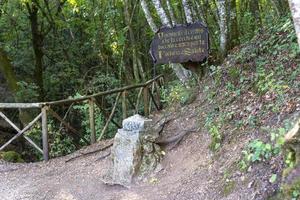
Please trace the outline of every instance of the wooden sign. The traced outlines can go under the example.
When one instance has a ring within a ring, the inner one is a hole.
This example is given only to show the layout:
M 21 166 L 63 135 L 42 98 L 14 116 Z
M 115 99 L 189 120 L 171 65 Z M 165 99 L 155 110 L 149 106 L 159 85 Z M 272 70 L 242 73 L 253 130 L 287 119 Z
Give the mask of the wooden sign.
M 150 53 L 155 64 L 181 63 L 190 62 L 200 62 L 208 57 L 209 45 L 209 40 L 208 31 L 207 27 L 200 22 L 187 25 L 178 25 L 172 28 L 166 27 L 162 27 L 155 35 L 152 41 L 151 46 Z

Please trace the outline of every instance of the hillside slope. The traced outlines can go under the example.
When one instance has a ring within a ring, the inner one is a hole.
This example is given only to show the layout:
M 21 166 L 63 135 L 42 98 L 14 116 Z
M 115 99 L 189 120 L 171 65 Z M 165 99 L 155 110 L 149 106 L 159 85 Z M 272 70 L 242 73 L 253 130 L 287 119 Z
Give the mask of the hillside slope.
M 299 51 L 290 20 L 285 20 L 254 38 L 248 43 L 233 50 L 222 66 L 211 67 L 209 74 L 199 85 L 197 99 L 191 104 L 184 106 L 175 104 L 162 112 L 154 115 L 154 119 L 164 115 L 172 115 L 173 119 L 165 126 L 162 134 L 166 137 L 179 134 L 183 131 L 192 128 L 197 128 L 197 132 L 188 134 L 179 144 L 166 146 L 166 154 L 163 160 L 161 169 L 146 180 L 136 182 L 130 190 L 117 186 L 108 186 L 102 183 L 101 178 L 109 165 L 109 157 L 99 159 L 108 153 L 110 149 L 87 156 L 80 157 L 69 162 L 65 162 L 81 152 L 88 151 L 104 146 L 108 141 L 103 141 L 62 158 L 53 159 L 48 163 L 15 164 L 0 162 L 0 198 L 6 200 L 28 199 L 33 200 L 45 199 L 88 200 L 203 200 L 238 200 L 267 199 L 273 196 L 279 191 L 282 171 L 285 167 L 280 140 L 300 111 L 300 80 Z

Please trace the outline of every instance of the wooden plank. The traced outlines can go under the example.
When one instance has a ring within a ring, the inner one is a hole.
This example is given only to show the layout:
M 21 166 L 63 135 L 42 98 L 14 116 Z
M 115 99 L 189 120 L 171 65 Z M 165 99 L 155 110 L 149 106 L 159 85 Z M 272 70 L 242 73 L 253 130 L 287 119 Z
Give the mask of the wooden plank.
M 96 142 L 96 137 L 95 124 L 95 120 L 94 111 L 95 111 L 94 107 L 94 103 L 93 99 L 89 99 L 89 121 L 91 133 L 91 138 L 90 136 L 91 141 L 91 145 L 92 144 Z
M 0 103 L 0 108 L 40 108 L 46 105 L 68 104 L 75 102 L 80 102 L 96 97 L 122 92 L 126 90 L 132 90 L 138 88 L 146 87 L 147 86 L 153 82 L 159 80 L 163 80 L 163 75 L 160 75 L 144 83 L 133 85 L 127 86 L 120 88 L 115 89 L 97 93 L 90 95 L 85 96 L 78 98 L 70 99 L 66 99 L 55 101 L 46 102 L 32 103 Z
M 0 111 L 0 116 L 9 124 L 18 132 L 22 132 L 21 131 L 9 118 L 5 116 L 5 114 Z M 32 145 L 40 152 L 43 154 L 43 152 L 39 146 L 32 141 L 29 137 L 24 134 L 23 137 Z
M 114 114 L 119 100 L 121 93 L 118 93 L 117 97 L 116 98 L 115 103 L 113 107 L 112 111 L 107 121 L 106 122 L 105 126 L 104 127 L 101 132 L 100 137 L 99 135 L 98 141 L 99 141 L 101 140 L 103 136 L 106 131 L 106 129 L 107 129 L 110 122 L 113 117 Z
M 23 109 L 30 108 L 40 108 L 42 107 L 41 103 L 0 103 L 0 108 L 25 108 Z
M 122 94 L 122 113 L 123 119 L 126 119 L 127 117 L 127 112 L 126 97 L 126 92 L 125 90 Z
M 115 89 L 102 92 L 96 93 L 95 94 L 82 97 L 73 99 L 67 99 L 55 101 L 47 102 L 40 103 L 40 104 L 45 105 L 52 105 L 63 104 L 67 104 L 75 102 L 79 102 L 87 100 L 91 98 L 117 93 L 122 92 L 126 90 L 130 90 L 147 86 L 153 82 L 161 78 L 164 75 L 160 75 L 144 83 L 133 85 L 127 86 L 120 88 Z
M 85 138 L 81 137 L 80 133 L 68 123 L 61 118 L 57 113 L 50 108 L 48 108 L 48 112 L 55 118 L 58 120 L 69 130 L 79 139 L 83 139 L 86 143 L 86 144 L 90 144 L 89 143 Z
M 49 148 L 48 137 L 48 133 L 47 116 L 47 106 L 45 106 L 41 109 L 42 115 L 42 136 L 43 152 L 43 157 L 45 161 L 48 161 L 49 159 Z
M 34 148 L 35 146 L 35 150 L 36 149 L 42 154 L 43 154 L 43 150 L 36 144 L 35 145 L 34 141 L 31 140 L 28 136 L 24 135 L 23 136 Z
M 34 124 L 35 123 L 41 118 L 42 114 L 41 112 L 37 117 L 33 120 L 23 129 L 19 132 L 7 142 L 2 146 L 1 145 L 0 151 L 1 151 L 7 146 L 14 140 L 20 136 L 32 127 Z
M 11 126 L 16 130 L 19 132 L 22 131 L 11 121 L 10 120 L 7 116 L 6 118 L 6 115 L 2 112 L 0 110 L 0 115 L 9 125 L 10 123 L 10 127 Z
M 148 117 L 149 115 L 149 91 L 147 86 L 143 88 L 143 92 L 144 106 L 144 113 L 145 117 Z

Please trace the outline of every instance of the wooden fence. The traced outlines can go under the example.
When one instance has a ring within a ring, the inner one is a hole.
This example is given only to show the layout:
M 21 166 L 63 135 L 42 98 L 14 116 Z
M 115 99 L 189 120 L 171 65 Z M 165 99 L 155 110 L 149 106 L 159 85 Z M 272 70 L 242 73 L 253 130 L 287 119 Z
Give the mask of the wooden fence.
M 94 143 L 102 138 L 111 122 L 118 125 L 113 119 L 119 101 L 121 98 L 122 114 L 123 119 L 127 117 L 128 110 L 128 106 L 126 102 L 128 92 L 139 88 L 139 90 L 135 104 L 135 113 L 138 113 L 139 106 L 143 101 L 144 105 L 144 115 L 148 116 L 152 109 L 153 104 L 157 110 L 162 109 L 160 97 L 160 88 L 163 83 L 163 76 L 161 75 L 142 84 L 132 85 L 120 88 L 97 93 L 90 95 L 72 99 L 66 99 L 57 101 L 34 103 L 0 103 L 0 116 L 16 130 L 17 134 L 15 135 L 8 141 L 0 147 L 0 152 L 9 145 L 9 144 L 19 137 L 22 136 L 36 149 L 42 154 L 45 161 L 49 160 L 48 126 L 48 122 L 47 118 L 49 114 L 57 120 L 76 137 L 81 137 L 81 134 L 63 118 L 52 109 L 53 106 L 70 105 L 81 102 L 84 103 L 88 103 L 89 107 L 89 122 L 91 133 L 90 142 L 84 138 L 80 138 L 87 143 Z M 95 105 L 101 109 L 96 99 L 98 97 L 102 97 L 113 94 L 117 94 L 113 107 L 98 138 L 96 138 L 95 121 Z M 32 109 L 35 108 L 40 109 L 39 114 L 26 126 L 22 130 L 5 115 L 2 111 L 2 109 Z M 40 121 L 41 118 L 42 140 L 42 149 L 32 140 L 24 134 L 32 128 L 34 124 Z M 141 99 L 143 95 L 143 99 Z

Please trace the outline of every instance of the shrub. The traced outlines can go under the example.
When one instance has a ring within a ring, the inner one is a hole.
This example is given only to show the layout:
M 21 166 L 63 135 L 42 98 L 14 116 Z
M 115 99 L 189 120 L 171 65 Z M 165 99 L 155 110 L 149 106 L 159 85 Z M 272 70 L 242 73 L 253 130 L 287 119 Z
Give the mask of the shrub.
M 14 151 L 6 151 L 8 152 L 4 152 L 0 153 L 0 158 L 1 158 L 6 161 L 8 162 L 21 163 L 25 161 L 22 159 L 20 154 Z

